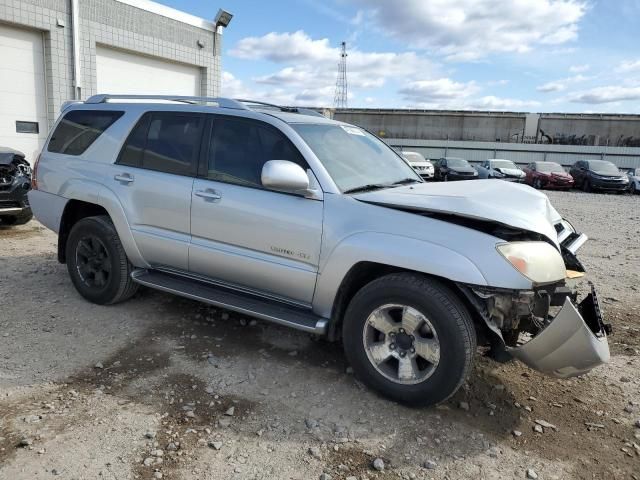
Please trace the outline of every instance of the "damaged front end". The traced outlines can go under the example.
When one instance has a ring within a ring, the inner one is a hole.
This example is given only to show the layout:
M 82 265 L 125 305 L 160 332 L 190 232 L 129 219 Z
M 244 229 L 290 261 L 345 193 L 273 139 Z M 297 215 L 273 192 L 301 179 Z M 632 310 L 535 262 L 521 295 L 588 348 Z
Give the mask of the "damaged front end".
M 15 150 L 0 147 L 0 223 L 6 223 L 20 217 L 26 218 L 31 215 L 27 194 L 31 187 L 31 168 L 29 164 L 25 159 L 23 154 Z
M 590 292 L 579 302 L 575 291 L 567 286 L 564 280 L 546 285 L 538 286 L 526 291 L 473 286 L 460 286 L 462 291 L 475 308 L 493 335 L 490 336 L 494 358 L 516 358 L 536 370 L 560 378 L 565 378 L 583 374 L 608 361 L 610 356 L 607 335 L 611 333 L 611 327 L 604 321 L 595 287 L 589 282 Z M 578 233 L 564 220 L 556 226 L 561 253 L 567 269 L 567 279 L 581 276 L 584 269 L 575 254 L 587 239 L 585 235 Z

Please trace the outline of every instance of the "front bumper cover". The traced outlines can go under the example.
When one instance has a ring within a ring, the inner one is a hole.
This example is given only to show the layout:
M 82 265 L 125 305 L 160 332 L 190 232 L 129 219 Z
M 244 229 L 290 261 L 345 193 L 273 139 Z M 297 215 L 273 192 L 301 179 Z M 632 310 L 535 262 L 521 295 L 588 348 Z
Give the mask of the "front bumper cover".
M 611 331 L 610 326 L 604 323 L 595 288 L 591 284 L 591 293 L 576 307 L 568 296 L 565 300 L 564 305 L 552 321 L 532 339 L 523 345 L 516 347 L 507 347 L 507 351 L 514 357 L 534 369 L 559 378 L 564 378 L 582 375 L 597 366 L 608 362 L 610 357 L 607 335 Z

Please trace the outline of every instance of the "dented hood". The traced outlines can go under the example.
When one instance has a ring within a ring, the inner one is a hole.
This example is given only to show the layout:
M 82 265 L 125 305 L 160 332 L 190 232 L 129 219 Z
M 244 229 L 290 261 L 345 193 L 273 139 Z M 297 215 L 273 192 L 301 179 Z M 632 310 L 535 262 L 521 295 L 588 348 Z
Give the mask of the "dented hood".
M 468 181 L 433 183 L 420 183 L 357 194 L 353 197 L 364 202 L 391 207 L 428 212 L 434 212 L 490 221 L 544 235 L 558 245 L 554 224 L 560 221 L 561 217 L 550 203 L 546 195 L 526 185 L 490 180 L 474 180 Z

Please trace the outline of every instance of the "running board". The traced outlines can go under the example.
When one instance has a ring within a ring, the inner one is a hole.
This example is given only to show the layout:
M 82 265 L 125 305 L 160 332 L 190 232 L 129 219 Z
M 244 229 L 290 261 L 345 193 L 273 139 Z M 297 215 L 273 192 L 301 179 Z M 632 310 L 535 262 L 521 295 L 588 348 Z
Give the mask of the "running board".
M 317 316 L 310 311 L 273 301 L 192 279 L 153 270 L 140 269 L 132 272 L 131 277 L 135 282 L 145 286 L 209 304 L 310 333 L 325 335 L 328 328 L 328 319 Z

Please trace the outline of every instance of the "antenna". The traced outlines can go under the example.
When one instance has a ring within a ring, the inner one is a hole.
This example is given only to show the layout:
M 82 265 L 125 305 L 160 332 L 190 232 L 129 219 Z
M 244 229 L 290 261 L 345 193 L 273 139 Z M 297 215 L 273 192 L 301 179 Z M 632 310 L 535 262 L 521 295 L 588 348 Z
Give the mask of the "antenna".
M 346 42 L 342 41 L 341 45 L 340 60 L 338 65 L 338 69 L 334 100 L 334 108 L 348 108 L 347 97 L 348 90 L 347 85 L 347 80 L 346 61 L 347 57 L 346 46 Z

